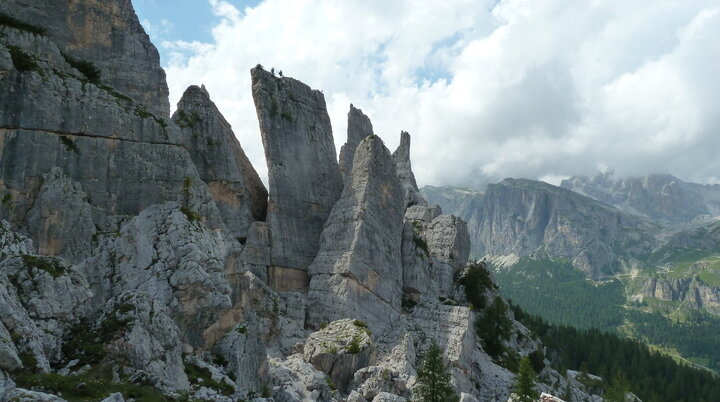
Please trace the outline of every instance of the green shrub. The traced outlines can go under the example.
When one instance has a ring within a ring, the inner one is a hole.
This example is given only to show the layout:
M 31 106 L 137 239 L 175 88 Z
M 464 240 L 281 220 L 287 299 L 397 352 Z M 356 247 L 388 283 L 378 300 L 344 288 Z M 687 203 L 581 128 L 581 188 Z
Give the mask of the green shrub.
M 425 402 L 446 402 L 460 400 L 452 387 L 450 375 L 445 364 L 442 351 L 435 341 L 433 340 L 428 350 L 422 357 L 418 364 L 417 375 L 417 385 L 413 390 L 414 396 L 413 400 L 417 400 Z
M 33 71 L 39 72 L 39 67 L 34 58 L 27 54 L 23 52 L 20 48 L 13 46 L 8 46 L 9 51 L 11 56 L 14 67 L 20 72 Z
M 186 112 L 183 110 L 178 110 L 174 118 L 175 123 L 180 127 L 183 128 L 189 127 L 193 127 L 202 120 L 198 113 L 196 111 Z
M 198 213 L 187 207 L 180 207 L 181 211 L 186 215 L 187 219 L 191 222 L 201 222 L 203 217 Z
M 481 263 L 470 264 L 462 277 L 461 277 L 459 281 L 464 287 L 466 297 L 473 307 L 478 308 L 484 308 L 486 304 L 486 300 L 485 293 L 487 289 L 497 289 L 484 263 Z
M 325 379 L 327 385 L 331 390 L 335 391 L 336 389 L 336 387 L 332 379 L 333 378 L 327 377 Z
M 75 143 L 74 142 L 70 137 L 66 136 L 60 136 L 58 137 L 63 146 L 65 146 L 66 149 L 71 152 L 79 153 L 79 151 Z
M 428 246 L 426 241 L 420 236 L 414 233 L 413 236 L 413 241 L 417 248 L 421 249 L 422 250 L 428 255 L 430 254 Z
M 101 70 L 95 66 L 92 62 L 81 60 L 75 59 L 68 55 L 62 53 L 63 56 L 67 63 L 84 75 L 86 79 L 90 82 L 94 84 L 100 84 Z
M 7 26 L 16 29 L 21 30 L 39 35 L 45 35 L 45 29 L 23 22 L 9 15 L 0 12 L 0 25 Z
M 544 369 L 545 365 L 544 360 L 545 356 L 541 350 L 536 350 L 527 355 L 535 372 L 540 373 Z
M 209 369 L 190 363 L 184 363 L 185 371 L 191 384 L 202 384 L 202 386 L 214 389 L 225 395 L 231 395 L 235 392 L 235 388 L 233 386 L 222 381 L 217 381 L 212 379 L 212 375 Z
M 361 350 L 360 343 L 362 338 L 358 335 L 354 335 L 350 343 L 345 347 L 346 351 L 350 354 L 358 354 Z
M 353 323 L 355 326 L 361 328 L 366 329 L 368 328 L 368 324 L 366 322 L 359 320 L 354 320 Z
M 475 329 L 478 336 L 486 353 L 496 360 L 505 352 L 504 340 L 508 339 L 512 332 L 512 323 L 507 316 L 508 307 L 502 299 L 498 295 L 491 305 L 487 307 L 475 322 Z
M 66 273 L 65 267 L 58 261 L 53 258 L 47 257 L 26 255 L 22 255 L 21 257 L 26 266 L 36 268 L 44 271 L 50 274 L 54 279 Z

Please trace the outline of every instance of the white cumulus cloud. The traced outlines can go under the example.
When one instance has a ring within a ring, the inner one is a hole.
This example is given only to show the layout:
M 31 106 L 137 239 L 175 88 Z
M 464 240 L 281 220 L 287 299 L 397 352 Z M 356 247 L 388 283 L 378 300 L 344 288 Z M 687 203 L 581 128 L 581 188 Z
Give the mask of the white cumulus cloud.
M 413 134 L 412 154 L 414 170 L 420 184 L 456 184 L 477 185 L 511 176 L 553 180 L 575 174 L 594 174 L 601 166 L 611 168 L 619 175 L 639 175 L 662 171 L 700 182 L 716 181 L 720 167 L 720 102 L 716 101 L 720 88 L 720 8 L 715 0 L 660 1 L 628 0 L 571 2 L 556 0 L 447 0 L 443 2 L 399 0 L 266 0 L 252 8 L 240 9 L 223 0 L 209 0 L 219 21 L 212 31 L 213 43 L 162 42 L 172 55 L 166 67 L 173 105 L 189 84 L 205 84 L 260 174 L 265 175 L 266 167 L 250 89 L 249 69 L 260 62 L 325 92 L 338 151 L 345 139 L 346 115 L 351 102 L 371 117 L 375 130 L 393 150 L 403 129 Z

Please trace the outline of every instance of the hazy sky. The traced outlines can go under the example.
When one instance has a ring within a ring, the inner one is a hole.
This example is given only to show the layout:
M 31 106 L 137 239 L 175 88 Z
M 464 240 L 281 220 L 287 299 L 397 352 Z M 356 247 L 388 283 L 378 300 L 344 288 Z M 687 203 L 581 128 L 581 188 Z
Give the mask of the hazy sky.
M 350 102 L 370 116 L 376 132 L 393 151 L 402 129 L 412 133 L 412 165 L 419 183 L 478 185 L 508 177 L 540 178 L 553 183 L 572 174 L 591 174 L 610 168 L 619 176 L 669 172 L 691 181 L 720 183 L 720 5 L 717 0 L 679 1 L 454 0 L 434 1 L 408 0 L 267 0 L 263 1 L 209 0 L 133 0 L 141 21 L 160 51 L 174 105 L 189 84 L 204 84 L 230 124 L 261 177 L 267 174 L 250 88 L 249 69 L 261 62 L 324 92 L 332 122 L 337 150 L 345 142 L 347 113 Z

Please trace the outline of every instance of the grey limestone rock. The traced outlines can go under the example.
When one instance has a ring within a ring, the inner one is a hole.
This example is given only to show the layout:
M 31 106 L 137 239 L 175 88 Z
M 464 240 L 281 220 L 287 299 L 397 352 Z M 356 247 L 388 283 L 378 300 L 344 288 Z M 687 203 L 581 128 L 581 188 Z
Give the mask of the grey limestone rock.
M 259 67 L 252 69 L 252 90 L 257 112 L 269 174 L 269 196 L 267 220 L 270 224 L 272 243 L 272 265 L 306 271 L 318 250 L 320 234 L 333 206 L 339 198 L 343 185 L 337 161 L 331 126 L 323 94 L 294 79 L 275 76 Z
M 37 61 L 35 71 L 19 71 L 14 68 L 0 73 L 0 143 L 0 216 L 22 232 L 39 236 L 54 235 L 41 226 L 48 216 L 64 216 L 72 221 L 74 212 L 63 211 L 64 204 L 51 205 L 60 196 L 56 190 L 67 189 L 63 199 L 83 207 L 79 213 L 84 222 L 75 234 L 82 238 L 91 232 L 101 237 L 117 231 L 120 222 L 150 205 L 170 200 L 186 203 L 188 207 L 205 217 L 207 224 L 214 228 L 223 227 L 221 215 L 182 142 L 179 128 L 170 121 L 151 112 L 144 105 L 137 103 L 105 85 L 88 82 L 66 62 L 56 44 L 48 37 L 7 28 L 0 38 L 0 50 L 16 45 Z M 39 247 L 50 252 L 57 250 L 76 261 L 85 256 L 88 246 L 79 238 L 59 247 L 42 238 L 35 238 Z M 34 215 L 28 213 L 34 206 L 47 176 L 57 167 L 72 185 L 48 187 Z M 91 206 L 93 224 L 87 225 L 87 209 L 79 199 Z
M 191 151 L 190 155 L 209 191 L 219 208 L 226 226 L 235 238 L 244 239 L 248 237 L 248 229 L 252 222 L 265 220 L 267 204 L 267 191 L 231 129 L 230 125 L 224 118 L 212 101 L 205 87 L 191 86 L 184 93 L 172 118 L 181 129 L 183 144 Z
M 131 380 L 146 380 L 163 390 L 176 391 L 186 391 L 190 387 L 182 359 L 182 344 L 178 327 L 169 316 L 165 306 L 160 300 L 139 292 L 128 292 L 110 300 L 103 310 L 98 322 L 103 329 L 112 328 L 118 331 L 104 347 L 111 360 L 126 362 L 131 369 Z
M 76 262 L 84 255 L 88 255 L 92 246 L 96 229 L 93 220 L 91 207 L 87 200 L 87 196 L 78 183 L 69 179 L 59 168 L 54 168 L 48 173 L 43 176 L 43 183 L 33 206 L 28 212 L 26 221 L 32 237 L 34 238 L 38 253 L 42 255 L 57 255 Z
M 348 114 L 347 141 L 341 148 L 339 156 L 339 162 L 340 170 L 345 181 L 351 175 L 355 151 L 360 142 L 368 136 L 374 134 L 372 124 L 370 120 L 360 109 L 356 108 L 351 104 Z
M 159 54 L 142 27 L 135 13 L 130 0 L 113 0 L 107 1 L 81 0 L 68 3 L 49 0 L 7 0 L 3 6 L 3 11 L 23 21 L 45 29 L 44 35 L 56 43 L 60 50 L 74 59 L 93 63 L 100 71 L 100 80 L 136 101 L 156 111 L 162 117 L 169 115 L 168 90 L 164 72 L 160 65 Z
M 376 358 L 376 351 L 366 324 L 355 320 L 343 319 L 329 323 L 325 328 L 311 334 L 307 339 L 304 349 L 304 355 L 305 361 L 312 363 L 315 368 L 329 375 L 337 388 L 343 392 L 358 369 L 372 365 Z
M 263 379 L 267 377 L 268 369 L 267 356 L 265 350 L 265 346 L 256 326 L 251 321 L 238 324 L 219 341 L 216 347 L 218 353 L 228 361 L 228 368 L 234 375 L 236 387 L 245 394 L 252 391 L 260 394 L 263 383 Z
M 426 205 L 427 203 L 418 189 L 414 174 L 411 169 L 410 152 L 410 134 L 402 130 L 400 144 L 393 154 L 393 158 L 396 166 L 397 174 L 404 190 L 405 202 L 406 206 L 421 205 Z
M 69 328 L 92 313 L 93 307 L 89 302 L 92 296 L 89 286 L 83 275 L 73 267 L 58 259 L 22 253 L 0 260 L 0 330 L 9 334 L 9 341 L 2 349 L 8 357 L 7 364 L 14 366 L 13 361 L 17 362 L 13 355 L 22 352 L 31 354 L 36 362 L 36 368 L 45 372 L 49 371 L 50 364 L 60 361 L 62 340 Z M 20 235 L 14 234 L 14 239 L 3 247 L 4 254 L 11 254 L 12 244 L 27 246 L 26 240 Z
M 95 290 L 97 301 L 102 302 L 131 290 L 135 290 L 151 295 L 169 308 L 169 314 L 179 326 L 182 339 L 193 347 L 210 347 L 219 337 L 217 332 L 225 333 L 219 327 L 213 327 L 213 334 L 205 331 L 224 316 L 232 307 L 232 291 L 225 273 L 225 259 L 233 245 L 227 234 L 212 230 L 183 213 L 178 204 L 170 202 L 151 206 L 125 224 L 116 237 L 106 239 L 91 257 L 85 260 L 80 266 Z M 235 323 L 231 321 L 225 323 L 225 332 L 233 327 Z
M 445 297 L 451 293 L 456 274 L 463 269 L 468 259 L 470 251 L 470 240 L 466 223 L 461 219 L 452 215 L 440 215 L 431 221 L 424 232 L 428 251 L 433 261 L 432 278 Z
M 286 359 L 272 358 L 269 361 L 269 374 L 273 387 L 273 396 L 276 401 L 283 402 L 318 401 L 337 401 L 341 400 L 340 396 L 337 391 L 331 389 L 327 380 L 327 374 L 316 369 L 312 364 L 305 361 L 302 354 L 298 353 L 287 357 Z
M 318 255 L 309 269 L 311 277 L 309 296 L 309 304 L 316 307 L 309 311 L 308 321 L 313 325 L 342 318 L 354 318 L 366 320 L 373 327 L 380 322 L 388 323 L 392 321 L 393 314 L 399 311 L 401 301 L 402 279 L 402 261 L 401 250 L 404 206 L 402 190 L 398 180 L 390 153 L 378 136 L 371 136 L 362 141 L 356 150 L 352 174 L 346 184 L 341 198 L 333 209 L 322 235 Z

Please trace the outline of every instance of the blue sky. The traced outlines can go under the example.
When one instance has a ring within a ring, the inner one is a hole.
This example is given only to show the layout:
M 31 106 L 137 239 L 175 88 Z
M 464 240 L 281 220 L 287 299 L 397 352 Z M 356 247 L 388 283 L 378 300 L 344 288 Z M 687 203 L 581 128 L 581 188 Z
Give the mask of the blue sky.
M 572 2 L 565 0 L 264 0 L 132 0 L 139 17 L 161 54 L 173 106 L 188 86 L 204 84 L 261 176 L 267 171 L 250 86 L 249 70 L 259 62 L 324 92 L 338 150 L 344 142 L 350 102 L 371 117 L 375 131 L 391 150 L 398 144 L 400 130 L 411 132 L 413 169 L 420 184 L 477 186 L 511 177 L 537 178 L 555 183 L 574 174 L 592 175 L 611 168 L 617 176 L 637 176 L 668 172 L 688 181 L 720 183 L 720 108 L 717 72 L 720 68 L 720 4 L 715 0 L 666 0 L 650 4 L 645 0 L 600 0 Z
M 204 0 L 134 0 L 133 3 L 138 17 L 153 41 L 157 46 L 161 56 L 161 62 L 165 67 L 169 61 L 169 53 L 167 48 L 160 45 L 164 41 L 178 41 L 212 43 L 212 28 L 219 22 L 220 18 L 213 14 L 213 9 L 208 1 Z M 227 2 L 242 11 L 247 7 L 253 7 L 261 2 L 257 0 L 231 0 Z

